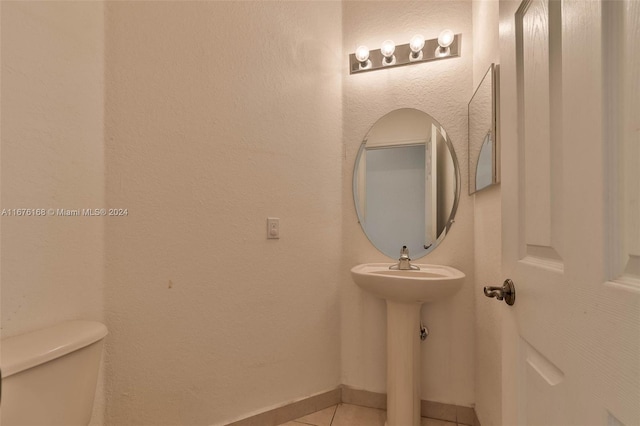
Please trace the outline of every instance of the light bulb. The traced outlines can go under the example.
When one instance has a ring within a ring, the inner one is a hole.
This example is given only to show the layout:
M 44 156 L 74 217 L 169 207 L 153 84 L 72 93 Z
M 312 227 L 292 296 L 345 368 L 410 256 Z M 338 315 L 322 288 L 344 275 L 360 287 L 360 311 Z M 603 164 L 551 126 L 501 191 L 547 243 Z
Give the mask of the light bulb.
M 412 37 L 409 44 L 411 52 L 409 59 L 411 61 L 418 61 L 423 59 L 423 54 L 422 50 L 425 44 L 424 36 L 417 34 Z
M 369 57 L 369 50 L 367 46 L 361 45 L 356 49 L 355 56 L 357 60 L 361 63 L 363 63 L 367 61 Z
M 393 56 L 395 49 L 395 43 L 391 40 L 385 40 L 382 44 L 380 51 L 383 56 L 384 56 L 383 65 L 391 65 L 395 64 L 395 56 Z
M 418 34 L 412 37 L 410 41 L 410 48 L 412 52 L 416 54 L 422 50 L 425 44 L 425 40 L 423 36 Z
M 386 58 L 390 58 L 393 54 L 395 50 L 395 43 L 391 40 L 387 40 L 383 42 L 380 51 L 381 49 L 381 54 Z
M 441 32 L 438 37 L 438 43 L 440 47 L 445 48 L 449 47 L 453 42 L 454 40 L 454 33 L 450 30 L 446 29 Z

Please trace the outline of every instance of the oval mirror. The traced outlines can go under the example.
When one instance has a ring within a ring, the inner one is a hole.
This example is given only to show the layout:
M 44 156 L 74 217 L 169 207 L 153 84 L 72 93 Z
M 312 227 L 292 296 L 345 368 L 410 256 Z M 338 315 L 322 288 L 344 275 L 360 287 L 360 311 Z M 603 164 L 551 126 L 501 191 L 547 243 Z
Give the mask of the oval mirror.
M 444 238 L 453 222 L 460 194 L 460 173 L 455 152 L 444 128 L 429 114 L 416 109 L 406 108 L 393 111 L 378 120 L 367 133 L 361 145 L 355 161 L 353 184 L 354 200 L 359 221 L 366 235 L 376 248 L 389 257 L 398 258 L 402 247 L 407 245 L 411 259 L 418 259 L 433 250 Z

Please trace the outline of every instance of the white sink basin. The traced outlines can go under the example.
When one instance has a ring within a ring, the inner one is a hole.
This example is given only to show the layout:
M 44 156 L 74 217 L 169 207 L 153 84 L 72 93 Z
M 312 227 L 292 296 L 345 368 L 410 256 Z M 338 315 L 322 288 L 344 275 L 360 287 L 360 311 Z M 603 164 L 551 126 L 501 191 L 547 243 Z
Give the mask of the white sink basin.
M 355 266 L 351 270 L 352 277 L 358 286 L 379 297 L 388 300 L 405 303 L 419 303 L 430 302 L 451 296 L 461 288 L 465 277 L 464 273 L 454 268 L 446 266 L 423 264 L 411 264 L 417 266 L 421 270 L 389 270 L 390 263 L 369 263 Z

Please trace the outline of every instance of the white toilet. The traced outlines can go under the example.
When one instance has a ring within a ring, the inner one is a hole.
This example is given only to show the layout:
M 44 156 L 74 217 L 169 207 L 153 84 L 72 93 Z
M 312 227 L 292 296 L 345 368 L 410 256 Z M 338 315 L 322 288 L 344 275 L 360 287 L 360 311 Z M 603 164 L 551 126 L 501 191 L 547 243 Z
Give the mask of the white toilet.
M 0 365 L 2 372 L 2 382 L 0 412 L 0 425 L 5 426 L 23 425 L 36 426 L 62 425 L 67 426 L 86 426 L 90 421 L 104 339 L 108 331 L 104 324 L 92 321 L 69 321 L 44 329 L 4 339 L 0 343 Z

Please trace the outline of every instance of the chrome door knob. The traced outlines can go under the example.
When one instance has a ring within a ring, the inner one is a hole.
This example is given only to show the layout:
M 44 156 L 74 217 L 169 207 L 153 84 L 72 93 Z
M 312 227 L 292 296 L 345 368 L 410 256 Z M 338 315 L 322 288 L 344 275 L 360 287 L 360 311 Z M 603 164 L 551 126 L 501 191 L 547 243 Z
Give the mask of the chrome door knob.
M 484 286 L 484 293 L 486 297 L 495 298 L 499 300 L 503 300 L 510 306 L 514 304 L 516 296 L 514 282 L 510 279 L 506 279 L 501 287 Z

